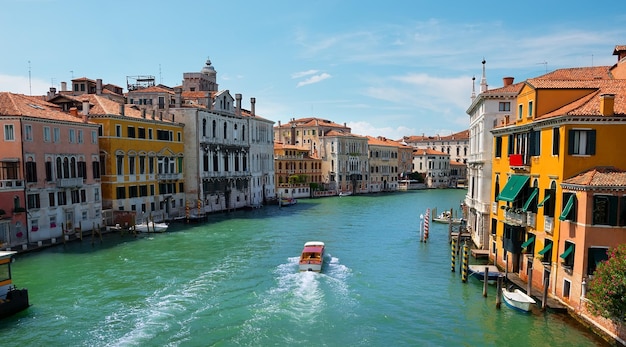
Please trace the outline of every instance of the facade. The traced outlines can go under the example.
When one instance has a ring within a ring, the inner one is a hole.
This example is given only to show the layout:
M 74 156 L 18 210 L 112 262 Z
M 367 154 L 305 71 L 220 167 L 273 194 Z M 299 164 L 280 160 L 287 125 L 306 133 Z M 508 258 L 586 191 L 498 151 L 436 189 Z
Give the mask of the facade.
M 321 187 L 322 181 L 322 163 L 320 159 L 315 157 L 310 156 L 309 150 L 293 145 L 287 145 L 280 143 L 274 143 L 274 150 L 275 177 L 276 187 L 279 197 L 300 198 L 306 198 L 314 195 L 310 188 L 316 186 Z
M 469 155 L 469 130 L 465 130 L 460 132 L 452 134 L 448 136 L 442 136 L 438 135 L 434 136 L 407 136 L 403 137 L 402 142 L 418 149 L 431 149 L 437 151 L 443 152 L 449 155 L 451 161 L 466 163 Z
M 176 87 L 171 90 L 162 86 L 147 86 L 135 85 L 128 94 L 128 98 L 140 108 L 152 109 L 155 113 L 163 112 L 163 118 L 184 124 L 184 156 L 185 198 L 188 214 L 199 216 L 207 213 L 259 205 L 266 200 L 276 198 L 273 179 L 273 144 L 271 140 L 273 123 L 254 114 L 255 99 L 251 97 L 251 111 L 242 110 L 242 97 L 239 93 L 234 96 L 227 90 L 218 91 L 216 72 L 209 59 L 200 72 L 184 73 L 182 86 Z
M 370 176 L 369 191 L 374 192 L 394 191 L 398 190 L 399 170 L 398 165 L 399 161 L 398 148 L 400 143 L 389 140 L 383 137 L 375 137 L 367 136 L 368 142 L 369 164 L 369 172 Z
M 370 192 L 369 182 L 368 141 L 366 137 L 359 136 L 349 133 L 345 133 L 339 130 L 330 130 L 324 134 L 321 144 L 320 156 L 322 161 L 323 182 L 327 190 L 334 191 L 338 194 L 351 194 L 366 193 Z
M 450 156 L 446 153 L 430 149 L 417 149 L 413 151 L 413 163 L 414 171 L 423 174 L 424 178 L 424 182 L 427 188 L 450 188 Z
M 492 182 L 492 230 L 495 234 L 491 247 L 491 256 L 496 263 L 542 290 L 547 285 L 549 293 L 579 312 L 584 310 L 580 304 L 584 295 L 583 282 L 592 275 L 596 262 L 602 259 L 600 248 L 608 248 L 624 241 L 621 232 L 622 191 L 611 179 L 601 183 L 585 183 L 584 177 L 595 176 L 594 171 L 600 172 L 598 177 L 612 176 L 626 166 L 626 158 L 615 150 L 616 141 L 626 130 L 626 80 L 612 78 L 624 74 L 626 49 L 615 50 L 620 57 L 615 66 L 563 69 L 526 81 L 516 101 L 516 113 L 492 131 L 494 138 L 494 148 Z M 598 319 L 591 320 L 624 339 L 624 332 L 604 324 Z M 596 168 L 607 166 L 615 167 L 614 171 Z
M 79 229 L 87 231 L 102 225 L 102 210 L 98 137 L 98 125 L 88 121 L 88 115 L 78 113 L 76 109 L 71 109 L 69 113 L 62 112 L 60 108 L 39 98 L 9 93 L 0 93 L 0 117 L 3 133 L 0 155 L 3 175 L 0 206 L 5 213 L 0 224 L 0 242 L 9 246 L 47 240 L 56 240 Z
M 485 61 L 483 61 L 483 73 L 480 84 L 480 93 L 477 97 L 473 91 L 472 96 L 472 102 L 467 112 L 470 117 L 469 142 L 469 155 L 467 159 L 467 185 L 468 191 L 464 202 L 465 214 L 467 221 L 467 227 L 476 246 L 481 249 L 489 248 L 491 232 L 490 214 L 491 210 L 491 183 L 493 140 L 492 130 L 496 125 L 501 124 L 506 117 L 510 118 L 515 107 L 517 97 L 524 83 L 513 84 L 513 77 L 503 77 L 503 87 L 489 90 L 486 80 L 485 67 Z

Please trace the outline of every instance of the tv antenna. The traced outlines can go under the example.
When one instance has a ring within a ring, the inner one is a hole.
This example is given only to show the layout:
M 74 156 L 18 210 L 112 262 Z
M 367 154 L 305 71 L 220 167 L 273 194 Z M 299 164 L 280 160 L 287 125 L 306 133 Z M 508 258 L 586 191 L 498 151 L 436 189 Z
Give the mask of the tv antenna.
M 545 69 L 545 73 L 547 73 L 547 63 L 548 65 L 547 61 L 543 61 L 545 62 L 537 63 L 536 64 L 540 65 L 544 65 Z
M 32 97 L 32 91 L 31 74 L 31 62 L 29 59 L 28 63 L 29 71 L 29 92 Z

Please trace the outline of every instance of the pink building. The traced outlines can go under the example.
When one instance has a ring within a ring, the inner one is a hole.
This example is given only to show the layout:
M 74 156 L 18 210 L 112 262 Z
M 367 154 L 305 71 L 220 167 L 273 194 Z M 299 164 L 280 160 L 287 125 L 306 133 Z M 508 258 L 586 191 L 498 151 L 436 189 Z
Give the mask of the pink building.
M 71 109 L 69 113 L 61 112 L 58 106 L 44 101 L 40 98 L 4 92 L 0 94 L 0 128 L 3 132 L 0 138 L 0 207 L 5 213 L 0 230 L 0 242 L 4 248 L 52 239 L 53 243 L 65 234 L 73 233 L 78 228 L 89 230 L 102 224 L 98 130 L 98 125 L 88 122 L 88 118 Z

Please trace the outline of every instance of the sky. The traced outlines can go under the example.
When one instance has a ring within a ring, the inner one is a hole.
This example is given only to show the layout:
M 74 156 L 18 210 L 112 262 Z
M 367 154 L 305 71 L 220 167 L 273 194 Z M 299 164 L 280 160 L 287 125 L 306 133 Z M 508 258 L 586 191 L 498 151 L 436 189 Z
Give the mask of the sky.
M 219 89 L 243 94 L 243 108 L 250 109 L 250 97 L 256 97 L 256 115 L 284 124 L 293 118 L 318 117 L 351 127 L 353 133 L 394 139 L 414 135 L 447 135 L 468 129 L 469 117 L 466 112 L 470 105 L 473 82 L 478 93 L 484 58 L 488 88 L 502 87 L 502 77 L 512 76 L 518 82 L 561 68 L 612 65 L 618 61 L 612 54 L 615 45 L 626 45 L 626 1 L 599 0 L 581 6 L 569 1 L 551 1 L 497 2 L 396 0 L 388 3 L 368 0 L 265 1 L 223 0 L 132 1 L 36 0 L 0 0 L 0 91 L 42 96 L 52 87 L 59 89 L 62 81 L 70 87 L 72 78 L 85 77 L 126 88 L 128 76 L 152 75 L 158 83 L 172 87 L 181 85 L 183 73 L 200 71 L 209 58 L 216 70 Z

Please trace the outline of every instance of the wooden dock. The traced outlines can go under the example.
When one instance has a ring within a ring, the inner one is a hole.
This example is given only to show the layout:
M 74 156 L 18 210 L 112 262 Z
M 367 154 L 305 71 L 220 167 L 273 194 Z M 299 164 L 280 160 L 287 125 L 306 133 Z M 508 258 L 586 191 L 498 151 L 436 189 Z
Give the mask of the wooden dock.
M 547 308 L 553 311 L 560 312 L 567 312 L 567 307 L 560 302 L 554 298 L 548 293 L 546 304 Z M 524 292 L 526 293 L 527 283 L 521 280 L 517 274 L 513 273 L 508 273 L 508 281 L 514 284 L 518 287 Z M 531 290 L 530 296 L 534 298 L 537 302 L 537 307 L 541 308 L 542 304 L 541 304 L 543 293 L 541 289 L 533 287 Z
M 475 249 L 471 249 L 471 253 L 474 258 L 484 258 L 489 256 L 489 250 Z

